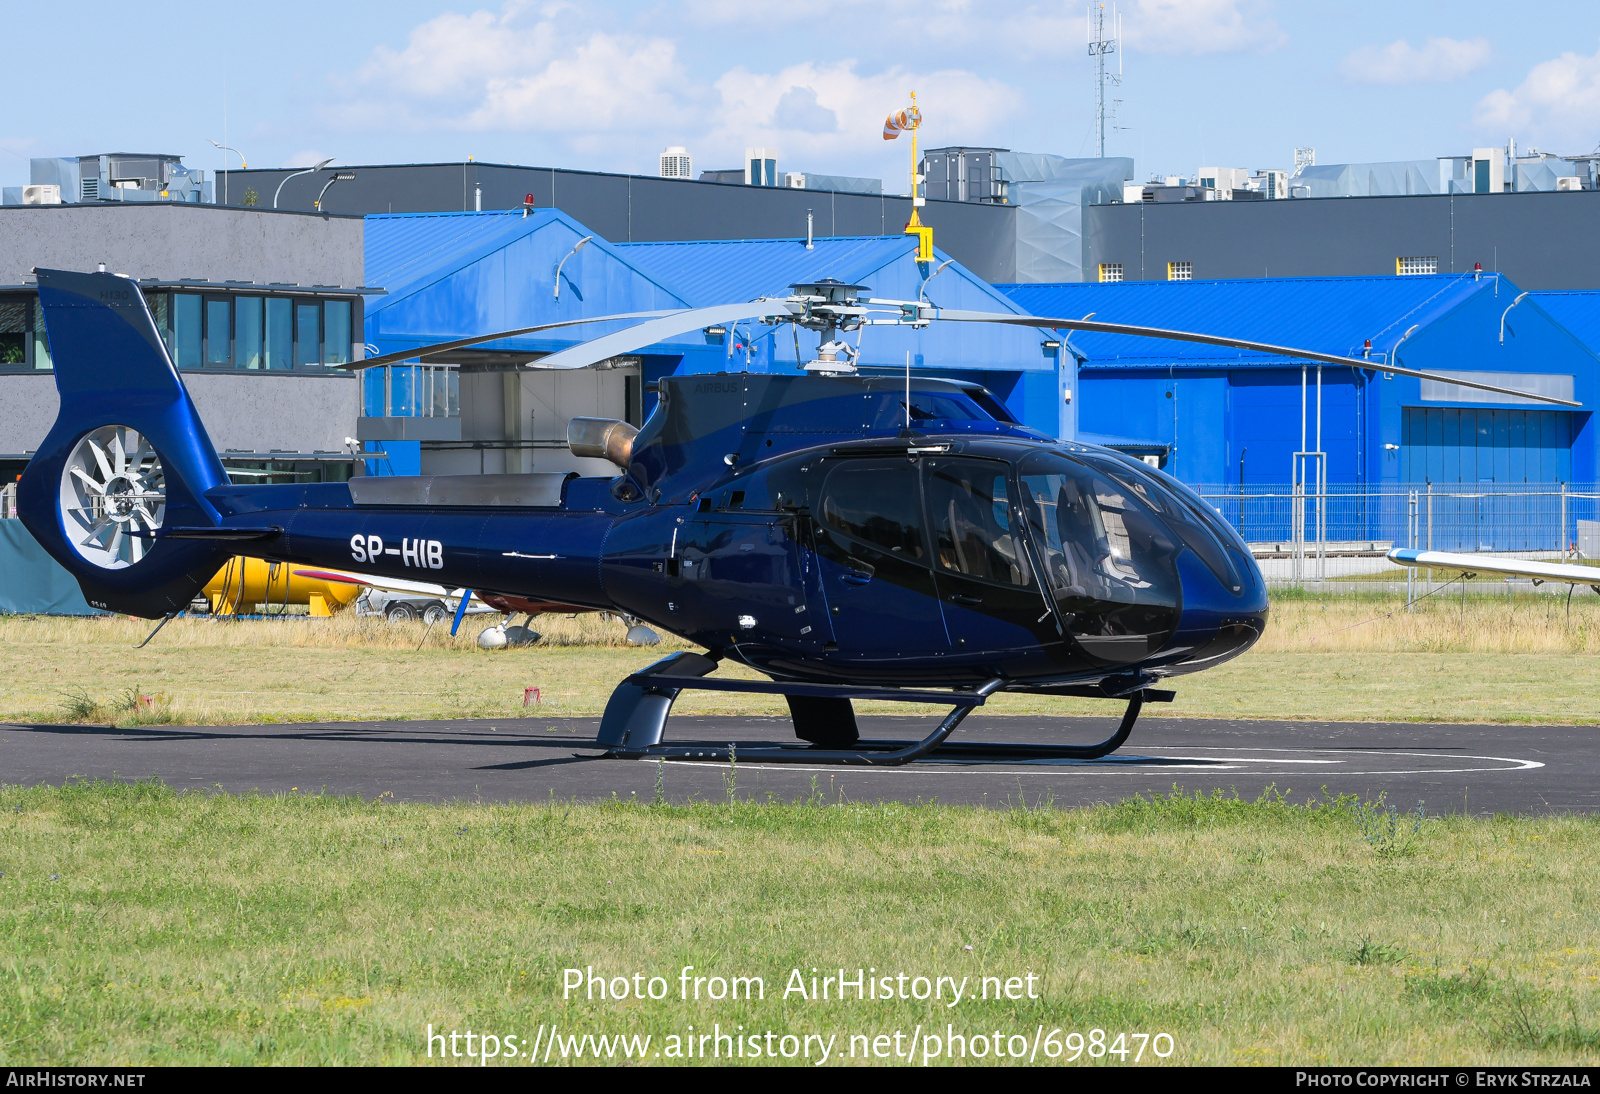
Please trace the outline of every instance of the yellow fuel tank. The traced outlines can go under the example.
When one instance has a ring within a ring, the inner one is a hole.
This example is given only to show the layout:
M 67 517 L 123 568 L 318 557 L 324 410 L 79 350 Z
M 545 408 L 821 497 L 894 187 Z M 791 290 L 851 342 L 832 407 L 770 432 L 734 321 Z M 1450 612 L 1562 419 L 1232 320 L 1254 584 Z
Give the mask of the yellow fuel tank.
M 255 612 L 256 605 L 265 604 L 270 611 L 281 605 L 308 605 L 312 616 L 327 617 L 355 600 L 362 586 L 296 576 L 290 564 L 236 556 L 230 560 L 203 589 L 215 614 L 238 614 Z

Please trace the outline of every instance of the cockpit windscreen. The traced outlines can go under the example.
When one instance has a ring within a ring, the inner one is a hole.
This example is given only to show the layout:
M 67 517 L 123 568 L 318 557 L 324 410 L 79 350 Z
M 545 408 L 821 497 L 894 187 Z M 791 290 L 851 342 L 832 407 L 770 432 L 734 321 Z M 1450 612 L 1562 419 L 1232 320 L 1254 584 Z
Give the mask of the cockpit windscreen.
M 1154 651 L 1175 628 L 1180 600 L 1180 583 L 1174 559 L 1180 547 L 1155 509 L 1135 492 L 1100 471 L 1056 453 L 1034 453 L 1019 463 L 1020 502 L 1036 537 L 1048 586 L 1071 630 L 1088 651 L 1107 660 L 1134 661 Z

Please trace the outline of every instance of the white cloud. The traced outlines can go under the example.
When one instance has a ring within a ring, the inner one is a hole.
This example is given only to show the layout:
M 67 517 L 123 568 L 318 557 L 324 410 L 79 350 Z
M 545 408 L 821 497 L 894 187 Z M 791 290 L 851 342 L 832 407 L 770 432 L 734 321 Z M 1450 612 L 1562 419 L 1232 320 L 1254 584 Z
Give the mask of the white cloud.
M 1518 131 L 1539 142 L 1567 142 L 1587 150 L 1600 135 L 1600 53 L 1588 57 L 1567 51 L 1557 58 L 1537 64 L 1514 90 L 1497 89 L 1484 97 L 1475 108 L 1473 120 L 1480 128 L 1495 132 Z
M 1263 14 L 1267 6 L 1259 0 L 1137 0 L 1136 6 L 1124 14 L 1124 34 L 1131 47 L 1157 53 L 1200 54 L 1273 50 L 1285 44 L 1289 39 L 1274 20 Z
M 321 150 L 305 149 L 294 153 L 287 157 L 282 166 L 286 168 L 298 169 L 311 167 L 329 158 Z
M 778 100 L 771 123 L 774 128 L 811 133 L 829 133 L 838 131 L 838 118 L 835 112 L 821 105 L 813 88 L 795 86 L 788 89 Z
M 339 81 L 346 100 L 332 111 L 336 120 L 352 128 L 538 131 L 564 133 L 636 132 L 680 119 L 679 91 L 685 81 L 673 41 L 663 38 L 610 33 L 588 24 L 588 13 L 565 5 L 533 6 L 514 0 L 499 12 L 445 13 L 414 28 L 401 51 L 379 46 L 351 80 Z
M 1429 38 L 1419 50 L 1402 39 L 1384 46 L 1369 45 L 1358 48 L 1344 58 L 1340 68 L 1346 78 L 1354 82 L 1390 84 L 1449 81 L 1459 79 L 1488 63 L 1491 51 L 1488 39 L 1457 40 L 1446 38 Z
M 814 170 L 826 170 L 830 164 L 873 164 L 872 169 L 892 173 L 908 151 L 903 139 L 887 147 L 881 136 L 884 118 L 893 110 L 906 106 L 908 91 L 917 90 L 919 107 L 929 123 L 936 121 L 940 131 L 968 134 L 963 139 L 977 141 L 995 138 L 997 126 L 1020 110 L 1023 96 L 1008 85 L 958 69 L 918 72 L 896 67 L 869 74 L 860 73 L 854 60 L 822 64 L 807 62 L 771 74 L 753 73 L 741 67 L 726 72 L 714 83 L 721 101 L 710 121 L 706 142 L 731 154 L 749 143 L 778 147 L 784 162 L 805 161 Z M 832 113 L 837 122 L 833 130 L 819 132 L 788 125 L 779 105 L 798 87 L 813 91 L 815 106 Z M 889 190 L 902 188 L 897 177 L 884 178 Z
M 330 77 L 336 95 L 327 115 L 341 129 L 374 132 L 543 133 L 560 141 L 567 151 L 618 169 L 638 169 L 643 143 L 688 144 L 700 164 L 737 163 L 745 146 L 778 147 L 786 167 L 856 174 L 879 171 L 896 190 L 907 141 L 886 145 L 880 136 L 883 118 L 915 89 L 929 122 L 924 137 L 965 141 L 1000 140 L 1003 124 L 1021 113 L 1022 95 L 1010 85 L 935 61 L 913 69 L 882 60 L 905 52 L 883 48 L 881 35 L 859 43 L 867 58 L 798 63 L 774 72 L 753 72 L 748 57 L 771 55 L 774 51 L 728 49 L 722 66 L 686 65 L 675 41 L 718 19 L 742 25 L 754 17 L 748 6 L 698 0 L 670 27 L 659 10 L 626 22 L 596 7 L 543 6 L 513 0 L 501 10 L 443 14 L 412 29 L 402 46 L 377 48 L 351 77 Z M 962 23 L 982 22 L 962 0 L 944 0 L 929 16 L 952 20 L 938 31 L 954 36 Z M 905 0 L 890 0 L 887 18 L 911 7 Z

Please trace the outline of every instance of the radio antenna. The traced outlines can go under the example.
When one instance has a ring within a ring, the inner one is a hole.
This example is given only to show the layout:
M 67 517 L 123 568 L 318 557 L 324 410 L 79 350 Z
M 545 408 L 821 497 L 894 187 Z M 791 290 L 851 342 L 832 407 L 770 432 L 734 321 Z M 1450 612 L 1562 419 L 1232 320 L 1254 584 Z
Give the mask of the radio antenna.
M 905 394 L 906 432 L 910 434 L 912 415 L 911 410 L 910 387 L 910 353 L 907 349 L 905 361 Z

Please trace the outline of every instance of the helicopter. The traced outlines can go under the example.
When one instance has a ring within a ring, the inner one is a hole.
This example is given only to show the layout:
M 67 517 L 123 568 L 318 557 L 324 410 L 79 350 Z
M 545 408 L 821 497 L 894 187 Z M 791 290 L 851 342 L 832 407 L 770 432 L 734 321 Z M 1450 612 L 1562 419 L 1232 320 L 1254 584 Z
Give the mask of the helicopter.
M 872 326 L 974 321 L 1193 341 L 1361 368 L 1371 362 L 1220 336 L 1075 319 L 940 309 L 926 301 L 875 300 L 866 287 L 822 280 L 748 303 L 561 321 L 353 361 L 360 369 L 579 323 L 629 321 L 629 326 L 538 359 L 537 368 L 582 368 L 716 322 L 789 323 L 820 335 L 817 358 L 793 372 L 672 375 L 657 381 L 657 405 L 641 428 L 608 419 L 574 418 L 567 437 L 574 455 L 609 459 L 618 473 L 363 477 L 344 483 L 241 485 L 229 482 L 136 282 L 119 275 L 36 269 L 60 398 L 60 414 L 18 484 L 18 515 L 46 550 L 76 577 L 92 607 L 165 621 L 183 609 L 228 555 L 237 554 L 629 615 L 697 644 L 628 675 L 610 696 L 595 743 L 605 756 L 727 761 L 735 747 L 665 741 L 670 708 L 684 689 L 785 696 L 799 744 L 738 748 L 739 760 L 895 766 L 922 760 L 1098 759 L 1125 743 L 1145 703 L 1173 700 L 1163 682 L 1237 658 L 1261 637 L 1269 616 L 1265 583 L 1244 541 L 1212 508 L 1174 478 L 1113 450 L 1054 437 L 1022 425 L 981 385 L 951 380 L 857 374 L 847 333 Z M 948 740 L 970 711 L 1001 692 L 1108 699 L 1126 705 L 1114 734 L 1098 743 L 978 744 Z M 888 700 L 950 707 L 930 733 L 912 742 L 861 739 L 854 702 Z M 762 681 L 712 676 L 724 660 L 757 669 Z M 1450 376 L 1449 382 L 1528 398 L 1527 394 Z M 1384 371 L 1435 377 L 1387 363 Z

